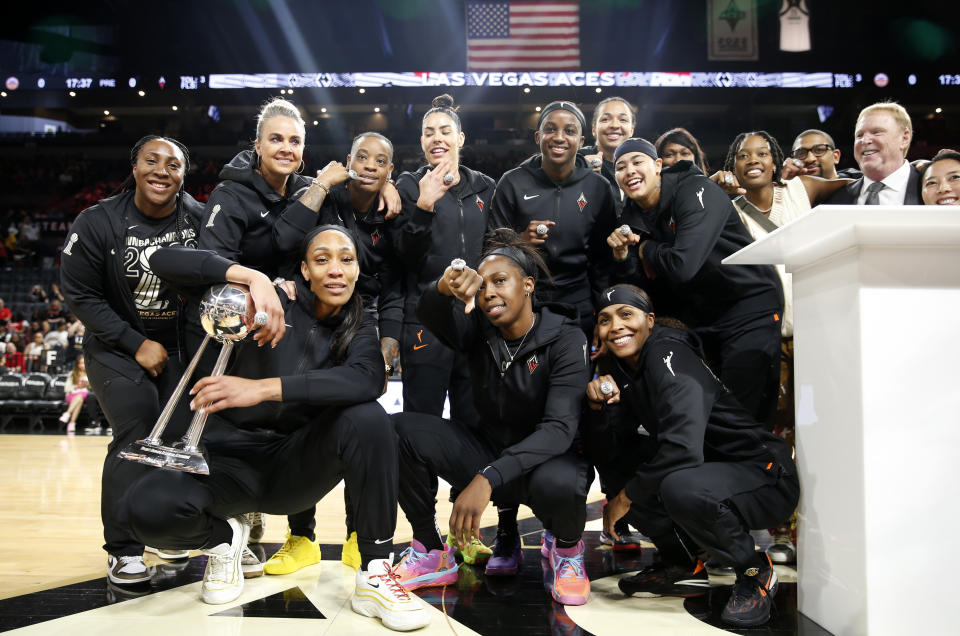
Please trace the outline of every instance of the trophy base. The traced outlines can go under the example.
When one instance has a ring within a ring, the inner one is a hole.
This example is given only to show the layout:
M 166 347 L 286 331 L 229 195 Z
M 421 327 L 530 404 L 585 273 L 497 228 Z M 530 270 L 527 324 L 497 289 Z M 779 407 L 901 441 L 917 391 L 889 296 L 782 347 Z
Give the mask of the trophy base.
M 140 440 L 129 445 L 120 452 L 120 458 L 159 468 L 166 468 L 183 472 L 205 475 L 209 475 L 209 469 L 203 454 L 197 450 L 173 447 L 154 444 L 144 440 Z

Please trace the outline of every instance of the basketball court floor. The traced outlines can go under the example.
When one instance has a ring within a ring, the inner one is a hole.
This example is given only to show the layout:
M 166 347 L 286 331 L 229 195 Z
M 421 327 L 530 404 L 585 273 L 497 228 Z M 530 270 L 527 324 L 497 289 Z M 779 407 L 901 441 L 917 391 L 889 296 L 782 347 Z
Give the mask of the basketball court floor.
M 339 561 L 344 531 L 342 488 L 335 488 L 318 505 L 317 530 L 324 561 L 290 575 L 248 579 L 242 594 L 234 603 L 217 606 L 202 603 L 199 592 L 206 558 L 197 552 L 188 561 L 168 563 L 148 554 L 147 562 L 157 569 L 152 581 L 139 587 L 120 587 L 107 583 L 99 513 L 100 472 L 108 438 L 99 436 L 0 435 L 0 481 L 3 501 L 0 512 L 0 630 L 26 634 L 190 634 L 229 635 L 280 634 L 284 636 L 391 633 L 377 621 L 353 613 L 348 602 L 354 586 L 354 571 Z M 586 606 L 564 608 L 551 600 L 539 551 L 541 526 L 528 509 L 522 508 L 520 525 L 525 549 L 522 570 L 517 577 L 485 577 L 481 569 L 462 565 L 457 586 L 416 591 L 434 613 L 432 624 L 418 633 L 430 634 L 619 635 L 643 633 L 661 635 L 741 633 L 822 635 L 828 632 L 797 613 L 795 569 L 777 565 L 781 583 L 773 616 L 767 625 L 751 630 L 725 630 L 718 618 L 733 583 L 733 577 L 711 577 L 710 593 L 700 598 L 626 598 L 617 587 L 619 577 L 648 565 L 656 554 L 651 545 L 637 553 L 614 552 L 600 543 L 601 495 L 595 483 L 588 500 L 586 565 L 593 592 Z M 285 518 L 270 516 L 260 556 L 269 556 L 284 541 Z M 397 552 L 408 546 L 412 533 L 401 512 L 396 535 Z M 442 528 L 449 515 L 448 489 L 441 488 L 437 514 Z M 484 515 L 484 536 L 492 543 L 497 514 L 491 509 Z M 763 533 L 754 533 L 762 544 Z

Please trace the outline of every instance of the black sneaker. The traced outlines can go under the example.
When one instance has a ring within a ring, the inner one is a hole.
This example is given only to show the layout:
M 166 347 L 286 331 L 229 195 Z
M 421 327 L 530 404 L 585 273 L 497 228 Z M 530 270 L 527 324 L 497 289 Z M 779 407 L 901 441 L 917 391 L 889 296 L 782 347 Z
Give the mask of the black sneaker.
M 764 564 L 759 567 L 751 567 L 741 573 L 739 572 L 729 600 L 721 613 L 721 620 L 725 623 L 739 627 L 746 627 L 762 625 L 768 621 L 778 585 L 778 578 L 768 558 L 764 555 Z
M 632 576 L 621 578 L 618 583 L 619 587 L 624 594 L 645 597 L 673 596 L 688 597 L 699 596 L 708 593 L 709 583 L 708 575 L 701 561 L 697 561 L 696 566 L 691 570 L 689 566 L 668 565 L 661 562 L 656 562 Z

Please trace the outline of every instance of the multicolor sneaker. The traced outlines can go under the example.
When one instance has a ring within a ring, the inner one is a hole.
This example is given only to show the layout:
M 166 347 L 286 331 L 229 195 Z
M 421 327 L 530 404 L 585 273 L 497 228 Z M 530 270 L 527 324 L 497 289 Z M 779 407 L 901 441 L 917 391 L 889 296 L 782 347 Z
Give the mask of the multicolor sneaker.
M 352 530 L 349 534 L 343 546 L 341 560 L 344 564 L 355 570 L 359 570 L 362 564 L 362 560 L 358 546 L 357 533 Z
M 737 573 L 737 579 L 732 591 L 730 598 L 721 613 L 721 621 L 739 627 L 746 627 L 762 625 L 769 620 L 772 604 L 772 600 L 776 594 L 778 586 L 778 580 L 777 575 L 768 556 L 762 555 L 764 565 L 749 568 Z
M 618 585 L 622 592 L 628 596 L 635 595 L 642 597 L 676 596 L 685 597 L 700 596 L 707 593 L 709 588 L 709 578 L 706 570 L 702 562 L 698 560 L 695 566 L 691 570 L 690 566 L 666 564 L 662 562 L 655 562 L 631 577 L 624 577 L 619 580 Z
M 451 541 L 450 535 L 447 536 L 447 545 L 453 547 L 455 551 L 455 555 L 460 557 L 463 562 L 472 565 L 481 565 L 486 563 L 494 552 L 491 548 L 483 544 L 479 538 L 474 538 L 463 548 L 457 548 Z
M 491 555 L 485 569 L 485 575 L 501 576 L 516 575 L 523 560 L 522 545 L 519 535 L 508 535 L 498 531 Z
M 541 538 L 541 555 L 549 560 L 551 551 L 555 542 L 555 538 L 549 530 L 544 529 Z
M 270 557 L 264 565 L 264 572 L 271 575 L 280 575 L 289 574 L 303 568 L 321 562 L 321 552 L 318 544 L 306 537 L 293 535 L 288 532 L 285 543 L 274 555 Z
M 385 627 L 398 631 L 408 631 L 427 626 L 431 620 L 430 612 L 420 600 L 408 593 L 392 569 L 388 558 L 370 561 L 367 571 L 358 569 L 355 579 L 356 583 L 355 591 L 351 599 L 351 607 L 353 611 L 364 616 L 380 618 Z
M 551 590 L 554 600 L 563 605 L 582 605 L 586 603 L 590 594 L 590 582 L 585 571 L 584 562 L 584 545 L 582 539 L 574 548 L 560 548 L 554 543 L 550 552 L 550 564 L 553 571 L 553 584 Z
M 442 550 L 438 549 L 427 551 L 423 544 L 414 539 L 409 547 L 401 553 L 401 559 L 398 564 L 393 567 L 393 572 L 406 589 L 411 591 L 422 587 L 435 586 L 444 586 L 457 582 L 459 566 L 456 562 L 454 550 L 451 546 L 445 545 Z

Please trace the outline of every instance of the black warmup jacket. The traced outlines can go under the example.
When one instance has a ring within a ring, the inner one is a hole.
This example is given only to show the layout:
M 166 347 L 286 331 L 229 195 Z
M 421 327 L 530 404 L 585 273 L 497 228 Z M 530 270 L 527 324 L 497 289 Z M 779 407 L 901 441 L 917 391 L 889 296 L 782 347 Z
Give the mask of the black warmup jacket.
M 620 220 L 646 239 L 642 255 L 658 276 L 653 282 L 665 289 L 669 299 L 655 298 L 655 310 L 661 314 L 668 305 L 671 313 L 691 327 L 712 325 L 742 316 L 766 312 L 783 312 L 783 296 L 781 283 L 774 267 L 769 265 L 722 265 L 721 260 L 754 241 L 740 219 L 727 194 L 689 161 L 681 161 L 661 172 L 661 197 L 656 207 L 645 211 L 630 199 L 626 200 Z M 638 246 L 632 246 L 626 260 L 616 264 L 616 279 L 645 288 L 649 286 L 637 253 Z
M 789 447 L 784 440 L 765 430 L 761 424 L 755 421 L 711 371 L 699 355 L 697 339 L 692 333 L 656 325 L 641 351 L 637 368 L 634 372 L 612 357 L 601 359 L 599 373 L 613 376 L 620 390 L 620 402 L 589 413 L 591 431 L 631 430 L 635 436 L 639 425 L 650 434 L 655 449 L 651 457 L 642 463 L 625 486 L 626 495 L 634 502 L 657 495 L 662 481 L 670 472 L 698 466 L 706 462 L 748 462 L 781 464 L 792 461 Z
M 124 210 L 133 203 L 134 191 L 129 191 L 103 200 L 80 213 L 71 227 L 62 253 L 60 270 L 61 288 L 70 309 L 85 325 L 84 352 L 105 366 L 134 381 L 141 381 L 146 371 L 136 362 L 135 354 L 146 338 L 145 331 L 124 273 L 125 234 L 129 225 Z M 185 191 L 180 195 L 183 199 L 185 227 L 197 232 L 204 207 Z M 183 350 L 183 331 L 179 328 L 178 339 Z
M 615 195 L 615 199 L 619 204 L 621 199 L 619 186 L 616 181 L 615 174 L 614 163 L 607 161 L 601 157 L 602 162 L 600 174 L 610 183 Z M 584 155 L 590 155 L 601 154 L 598 147 L 596 145 L 581 147 L 577 154 Z
M 554 183 L 542 169 L 541 155 L 536 155 L 504 174 L 498 183 L 491 207 L 491 227 L 509 227 L 522 234 L 532 220 L 552 220 L 557 224 L 550 228 L 549 237 L 541 248 L 557 288 L 553 294 L 538 288 L 538 297 L 574 304 L 590 299 L 596 303 L 600 293 L 608 286 L 611 263 L 611 252 L 605 240 L 616 226 L 616 199 L 609 182 L 591 169 L 584 158 L 578 154 L 573 172 L 563 184 Z
M 391 337 L 399 341 L 402 327 L 402 296 L 400 263 L 388 235 L 394 223 L 384 218 L 385 212 L 377 212 L 378 200 L 374 199 L 369 209 L 361 214 L 353 209 L 347 182 L 333 188 L 325 198 L 318 214 L 302 204 L 290 206 L 275 227 L 274 232 L 280 250 L 286 253 L 298 253 L 305 235 L 319 225 L 333 224 L 348 228 L 356 239 L 361 272 L 356 288 L 365 298 L 365 305 L 377 310 L 381 337 Z
M 315 213 L 298 201 L 304 190 L 311 185 L 312 180 L 299 174 L 291 174 L 287 181 L 286 196 L 280 196 L 254 169 L 255 152 L 249 150 L 239 152 L 218 174 L 221 181 L 213 191 L 205 207 L 198 245 L 200 249 L 209 249 L 232 261 L 262 272 L 272 278 L 279 274 L 289 278 L 296 272 L 299 255 L 281 249 L 277 232 L 282 230 L 290 213 Z
M 348 347 L 345 359 L 339 362 L 332 359 L 331 343 L 336 330 L 343 320 L 342 313 L 320 321 L 314 314 L 314 296 L 301 276 L 296 276 L 297 299 L 292 301 L 278 288 L 277 293 L 284 307 L 287 330 L 275 349 L 269 346 L 259 347 L 251 338 L 236 344 L 225 374 L 252 379 L 281 377 L 283 402 L 266 401 L 251 407 L 228 409 L 217 413 L 238 427 L 250 429 L 267 428 L 288 432 L 308 424 L 317 424 L 322 406 L 345 406 L 378 400 L 384 386 L 385 372 L 374 320 L 366 311 L 360 328 Z M 210 251 L 175 248 L 159 249 L 149 258 L 153 272 L 195 298 L 212 284 L 222 283 L 232 262 Z M 215 342 L 207 347 L 219 347 Z
M 404 319 L 410 323 L 416 312 L 417 302 L 424 290 L 434 284 L 454 258 L 463 258 L 468 266 L 474 269 L 478 266 L 489 217 L 489 206 L 494 195 L 495 183 L 490 177 L 460 165 L 459 198 L 450 190 L 435 204 L 433 212 L 422 210 L 415 205 L 419 197 L 419 181 L 431 167 L 425 165 L 415 172 L 403 172 L 395 182 L 403 203 L 402 214 L 395 220 L 391 235 L 395 249 L 403 263 Z
M 551 458 L 567 452 L 577 434 L 581 409 L 590 372 L 586 341 L 573 308 L 557 303 L 538 307 L 536 323 L 505 373 L 501 374 L 501 362 L 508 360 L 499 331 L 477 309 L 465 315 L 463 302 L 438 293 L 435 282 L 421 297 L 417 311 L 420 322 L 451 348 L 465 354 L 468 358 L 475 405 L 480 415 L 482 429 L 475 431 L 501 453 L 491 464 L 498 472 L 503 484 L 516 479 Z

